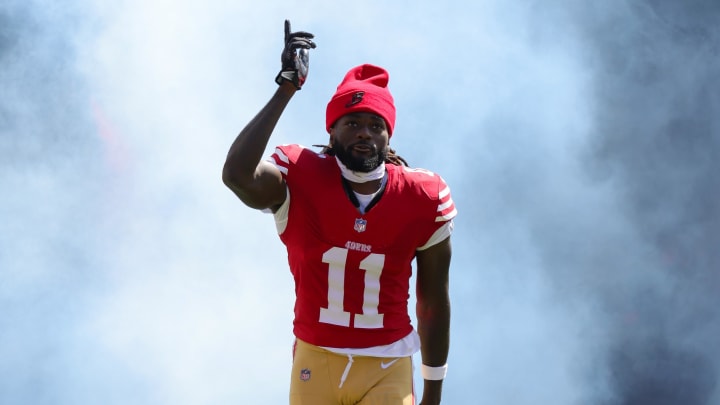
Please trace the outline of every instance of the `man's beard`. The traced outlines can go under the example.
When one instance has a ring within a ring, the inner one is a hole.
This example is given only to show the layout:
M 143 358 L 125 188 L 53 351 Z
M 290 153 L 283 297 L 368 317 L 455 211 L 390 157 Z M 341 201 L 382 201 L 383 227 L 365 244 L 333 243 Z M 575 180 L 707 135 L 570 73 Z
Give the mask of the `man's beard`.
M 375 153 L 371 156 L 367 158 L 363 158 L 352 155 L 352 151 L 353 143 L 346 148 L 344 148 L 336 142 L 331 146 L 337 157 L 348 169 L 352 171 L 368 173 L 380 166 L 385 160 L 387 156 L 387 149 L 377 151 L 374 145 L 370 145 Z

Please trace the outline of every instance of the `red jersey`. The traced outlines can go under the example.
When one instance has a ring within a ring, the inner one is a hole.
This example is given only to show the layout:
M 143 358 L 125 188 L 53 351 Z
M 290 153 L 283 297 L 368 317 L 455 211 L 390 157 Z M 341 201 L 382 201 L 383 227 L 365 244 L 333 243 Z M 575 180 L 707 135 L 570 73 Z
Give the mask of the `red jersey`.
M 315 152 L 298 145 L 285 145 L 277 148 L 271 158 L 283 174 L 289 193 L 289 208 L 286 224 L 279 237 L 287 247 L 289 266 L 295 282 L 294 334 L 304 341 L 319 346 L 342 348 L 362 348 L 390 344 L 413 332 L 408 312 L 409 284 L 416 250 L 426 244 L 433 234 L 454 217 L 456 212 L 448 187 L 440 176 L 429 171 L 386 164 L 387 178 L 380 198 L 363 213 L 353 204 L 335 157 Z

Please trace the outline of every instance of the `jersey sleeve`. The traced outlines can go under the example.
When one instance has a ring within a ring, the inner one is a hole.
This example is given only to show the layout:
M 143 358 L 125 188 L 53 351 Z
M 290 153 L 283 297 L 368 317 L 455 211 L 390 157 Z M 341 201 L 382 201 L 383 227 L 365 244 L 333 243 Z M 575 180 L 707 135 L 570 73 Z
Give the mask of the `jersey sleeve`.
M 280 236 L 283 233 L 287 225 L 291 196 L 289 188 L 287 185 L 288 175 L 298 158 L 300 154 L 305 148 L 300 145 L 281 145 L 276 147 L 273 153 L 267 160 L 279 169 L 286 183 L 287 191 L 285 200 L 275 213 L 268 209 L 262 211 L 273 214 L 277 232 Z
M 273 153 L 268 160 L 276 166 L 280 171 L 285 179 L 287 180 L 288 175 L 291 170 L 292 166 L 296 163 L 299 156 L 305 148 L 303 146 L 294 144 L 284 144 L 276 147 Z
M 450 221 L 456 216 L 457 212 L 454 202 L 451 196 L 450 188 L 440 176 L 438 176 L 438 188 L 439 190 L 437 199 L 438 203 L 437 210 L 437 215 L 435 219 L 436 222 L 445 222 Z
M 428 177 L 423 177 L 424 181 L 420 182 L 423 193 L 430 202 L 429 206 L 433 211 L 430 215 L 432 215 L 435 225 L 431 227 L 432 232 L 426 238 L 418 250 L 424 250 L 444 240 L 451 235 L 454 225 L 453 221 L 457 214 L 457 210 L 453 201 L 450 189 L 442 177 L 434 173 Z

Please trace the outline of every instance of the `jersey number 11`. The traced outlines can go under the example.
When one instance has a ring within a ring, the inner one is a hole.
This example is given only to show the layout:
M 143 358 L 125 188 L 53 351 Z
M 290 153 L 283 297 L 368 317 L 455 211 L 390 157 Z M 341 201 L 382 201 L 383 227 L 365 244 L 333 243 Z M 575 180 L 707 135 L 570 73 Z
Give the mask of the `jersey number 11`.
M 329 264 L 328 279 L 328 308 L 320 308 L 320 322 L 346 327 L 350 327 L 350 316 L 352 315 L 355 328 L 375 329 L 383 327 L 383 314 L 378 313 L 380 286 L 380 276 L 383 269 L 385 256 L 381 254 L 370 254 L 360 262 L 359 269 L 365 271 L 362 314 L 353 314 L 344 310 L 344 283 L 348 250 L 340 247 L 333 247 L 323 254 L 323 263 Z

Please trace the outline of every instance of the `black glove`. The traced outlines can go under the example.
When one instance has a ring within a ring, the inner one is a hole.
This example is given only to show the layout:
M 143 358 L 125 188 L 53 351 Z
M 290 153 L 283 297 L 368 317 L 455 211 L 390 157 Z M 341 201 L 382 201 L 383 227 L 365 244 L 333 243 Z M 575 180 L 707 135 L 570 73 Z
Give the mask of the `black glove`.
M 279 85 L 286 81 L 292 82 L 299 91 L 307 78 L 309 66 L 309 53 L 308 49 L 316 48 L 316 44 L 312 40 L 313 34 L 301 31 L 292 33 L 290 31 L 290 21 L 285 19 L 285 45 L 281 57 L 282 67 L 280 72 L 275 79 L 276 83 Z

